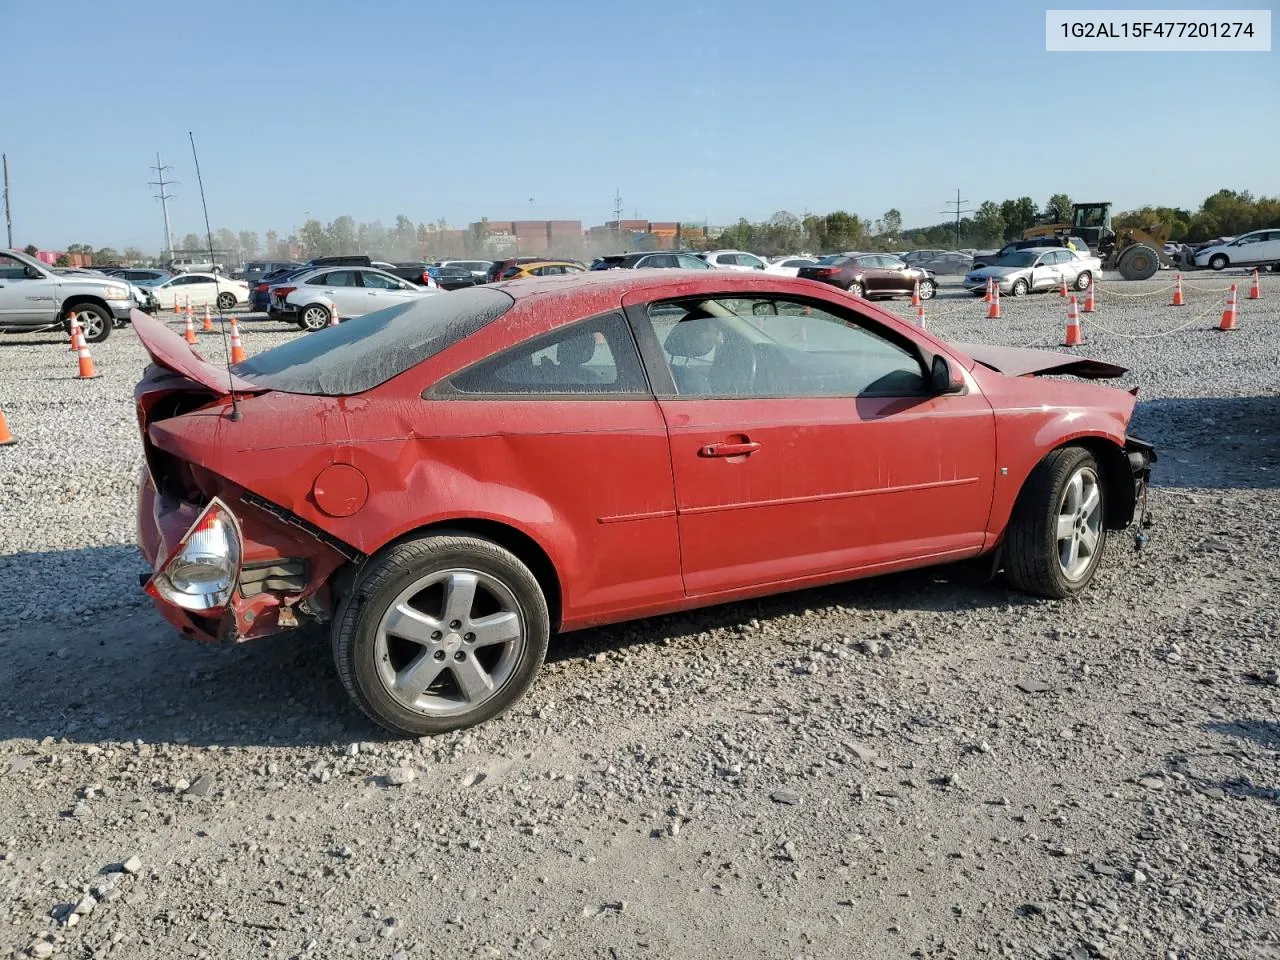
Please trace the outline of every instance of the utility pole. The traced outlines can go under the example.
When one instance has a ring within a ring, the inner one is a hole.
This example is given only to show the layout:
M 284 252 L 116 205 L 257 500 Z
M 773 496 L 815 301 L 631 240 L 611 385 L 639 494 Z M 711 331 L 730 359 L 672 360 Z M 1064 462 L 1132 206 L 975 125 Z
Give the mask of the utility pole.
M 958 187 L 956 191 L 957 196 L 955 201 L 947 201 L 949 206 L 954 204 L 955 208 L 955 234 L 956 240 L 955 247 L 959 248 L 961 232 L 961 220 L 962 214 L 971 213 L 973 209 L 967 208 L 962 209 L 962 205 L 970 201 L 960 199 L 960 190 Z M 942 212 L 949 215 L 953 212 L 947 210 Z
M 13 242 L 12 227 L 10 205 L 10 193 L 7 160 L 7 154 L 0 155 L 3 166 L 3 195 L 5 211 L 5 218 L 7 234 L 7 246 L 13 249 Z
M 150 168 L 158 175 L 158 180 L 149 182 L 148 184 L 159 188 L 159 193 L 153 196 L 161 201 L 164 219 L 166 251 L 167 255 L 172 259 L 173 249 L 169 213 L 167 203 L 173 196 L 166 192 L 166 187 L 174 185 L 177 181 L 165 180 L 165 172 L 173 168 L 163 164 L 159 153 L 157 153 L 157 164 Z

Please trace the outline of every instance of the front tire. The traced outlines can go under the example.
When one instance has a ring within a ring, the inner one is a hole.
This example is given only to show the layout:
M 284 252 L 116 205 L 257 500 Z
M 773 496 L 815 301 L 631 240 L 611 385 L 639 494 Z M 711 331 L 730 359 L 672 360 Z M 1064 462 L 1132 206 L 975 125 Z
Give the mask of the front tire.
M 81 327 L 86 343 L 98 344 L 106 340 L 114 327 L 114 318 L 105 308 L 93 303 L 80 303 L 68 308 L 65 323 L 69 328 L 69 313 L 75 313 Z
M 309 332 L 315 332 L 329 325 L 331 317 L 329 309 L 321 304 L 310 304 L 299 311 L 297 323 L 300 328 Z
M 1229 261 L 1227 256 L 1223 254 L 1215 254 L 1210 259 L 1208 263 L 1209 267 L 1217 271 L 1219 271 L 1227 267 Z
M 1012 584 L 1022 591 L 1058 600 L 1082 592 L 1093 579 L 1105 548 L 1107 531 L 1105 525 L 1106 494 L 1100 468 L 1090 451 L 1075 446 L 1057 449 L 1044 458 L 1031 473 L 1015 505 L 1005 540 L 1005 573 Z
M 490 540 L 464 535 L 438 535 L 403 543 L 374 558 L 341 608 L 333 629 L 333 652 L 340 679 L 351 698 L 371 719 L 392 731 L 407 736 L 435 735 L 478 724 L 501 714 L 528 692 L 545 657 L 551 623 L 544 595 L 535 577 L 517 557 Z
M 234 308 L 238 302 L 235 294 L 225 292 L 218 295 L 217 302 L 218 308 L 223 311 L 228 311 Z
M 1026 295 L 1029 289 L 1028 282 L 1024 279 L 1017 279 L 1012 285 L 1010 294 L 1014 297 L 1021 297 Z

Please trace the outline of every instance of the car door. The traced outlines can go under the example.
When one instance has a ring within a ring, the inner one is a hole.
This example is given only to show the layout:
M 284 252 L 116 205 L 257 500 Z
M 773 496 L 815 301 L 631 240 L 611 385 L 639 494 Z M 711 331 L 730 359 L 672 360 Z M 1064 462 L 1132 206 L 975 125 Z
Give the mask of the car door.
M 1267 241 L 1270 232 L 1264 231 L 1258 231 L 1240 238 L 1231 245 L 1234 249 L 1227 251 L 1232 265 L 1251 265 L 1268 262 L 1267 254 L 1269 245 Z
M 352 269 L 333 270 L 319 278 L 320 284 L 312 280 L 309 285 L 318 285 L 322 294 L 334 303 L 343 317 L 352 317 L 361 315 L 371 311 L 369 299 L 360 285 L 356 270 Z
M 889 280 L 881 257 L 877 255 L 866 255 L 854 258 L 857 272 L 861 273 L 864 291 L 869 295 L 884 292 L 889 285 Z
M 360 270 L 359 274 L 365 295 L 366 307 L 362 312 L 370 312 L 414 299 L 421 295 L 419 288 L 414 288 L 400 279 L 375 270 Z
M 992 408 L 971 384 L 963 394 L 935 396 L 929 388 L 922 353 L 906 326 L 829 303 L 776 296 L 649 305 L 638 291 L 625 300 L 670 436 L 684 586 L 690 596 L 724 594 L 931 559 L 957 558 L 979 552 L 984 543 L 994 481 L 995 432 Z
M 885 292 L 900 293 L 911 293 L 918 275 L 912 269 L 921 269 L 920 265 L 912 268 L 899 258 L 888 255 L 879 255 L 877 258 L 884 273 L 884 284 L 882 288 Z
M 737 264 L 742 268 L 746 270 L 758 270 L 763 271 L 767 266 L 764 261 L 753 255 L 740 253 L 736 255 Z
M 446 503 L 461 476 L 488 488 L 495 509 L 517 510 L 536 540 L 559 545 L 558 556 L 572 576 L 565 579 L 564 615 L 580 627 L 608 613 L 682 600 L 673 486 L 665 420 L 646 382 L 631 330 L 621 312 L 615 310 L 553 330 L 464 369 L 428 395 L 439 402 L 423 411 L 421 435 L 430 438 L 431 455 L 422 470 L 429 472 L 443 464 L 434 498 Z M 503 477 L 523 477 L 519 489 L 503 486 Z
M 189 291 L 189 284 L 192 279 L 184 274 L 171 279 L 154 291 L 160 307 L 170 310 L 176 310 L 185 305 L 184 295 Z
M 24 324 L 52 323 L 56 319 L 58 311 L 57 283 L 47 278 L 31 276 L 27 264 L 14 257 L 0 253 L 0 326 L 7 323 Z
M 1044 290 L 1054 288 L 1058 283 L 1058 270 L 1055 264 L 1056 256 L 1056 251 L 1048 251 L 1037 256 L 1036 260 L 1029 272 L 1029 285 L 1031 290 Z

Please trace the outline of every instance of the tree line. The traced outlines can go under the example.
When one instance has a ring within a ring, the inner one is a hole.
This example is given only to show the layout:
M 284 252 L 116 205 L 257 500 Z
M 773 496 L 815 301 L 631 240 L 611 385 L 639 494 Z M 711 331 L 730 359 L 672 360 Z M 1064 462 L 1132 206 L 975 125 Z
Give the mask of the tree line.
M 918 248 L 991 248 L 1021 236 L 1025 229 L 1038 224 L 1070 222 L 1072 201 L 1066 193 L 1054 193 L 1041 208 L 1031 197 L 982 202 L 971 215 L 922 227 L 904 228 L 900 211 L 893 207 L 873 221 L 842 210 L 799 217 L 784 210 L 759 223 L 743 219 L 725 229 L 715 243 L 720 246 L 744 249 L 768 256 L 799 252 L 885 251 Z M 416 223 L 402 213 L 390 227 L 378 221 L 358 222 L 348 215 L 340 216 L 326 224 L 312 217 L 288 235 L 269 229 L 261 239 L 256 232 L 219 229 L 213 237 L 214 249 L 231 259 L 290 259 L 297 253 L 307 257 L 356 252 L 368 253 L 394 261 L 464 256 L 485 257 L 487 249 L 481 230 L 451 231 L 446 222 Z M 1210 196 L 1194 211 L 1176 207 L 1146 206 L 1112 215 L 1115 229 L 1167 227 L 1174 242 L 1197 242 L 1267 227 L 1280 227 L 1280 197 L 1267 197 L 1223 188 Z M 116 248 L 71 244 L 66 252 L 91 256 L 93 264 L 157 260 L 136 247 Z M 208 249 L 208 239 L 188 232 L 177 245 L 179 250 L 193 252 Z M 581 242 L 570 241 L 571 249 L 551 251 L 558 255 L 582 255 Z
M 768 220 L 754 223 L 743 219 L 720 235 L 719 245 L 749 250 L 768 256 L 797 252 L 884 251 L 927 248 L 991 248 L 1020 237 L 1025 230 L 1038 224 L 1070 223 L 1073 201 L 1066 193 L 1054 193 L 1041 209 L 1031 197 L 984 202 L 969 216 L 916 228 L 903 229 L 900 212 L 894 207 L 872 222 L 844 211 L 801 218 L 783 210 Z M 1194 243 L 1280 225 L 1280 197 L 1254 197 L 1250 192 L 1221 189 L 1207 198 L 1195 212 L 1180 208 L 1146 206 L 1113 214 L 1114 229 L 1167 227 L 1172 241 Z

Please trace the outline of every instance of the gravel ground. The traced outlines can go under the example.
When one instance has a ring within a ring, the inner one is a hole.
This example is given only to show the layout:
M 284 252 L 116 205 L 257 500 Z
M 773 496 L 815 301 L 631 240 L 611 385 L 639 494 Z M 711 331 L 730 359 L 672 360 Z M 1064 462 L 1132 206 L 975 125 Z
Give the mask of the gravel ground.
M 0 957 L 708 957 L 1280 958 L 1280 626 L 1275 581 L 1280 523 L 1280 281 L 1264 276 L 1262 303 L 1241 299 L 1239 331 L 1216 333 L 1224 276 L 1188 280 L 1188 307 L 1168 308 L 1165 275 L 1144 283 L 1105 283 L 1081 351 L 1131 367 L 1120 386 L 1141 386 L 1134 431 L 1160 446 L 1149 544 L 1136 553 L 1131 536 L 1113 538 L 1098 583 L 1080 600 L 1053 603 L 1018 595 L 967 566 L 923 571 L 561 637 L 532 694 L 507 715 L 477 730 L 424 741 L 389 741 L 345 702 L 321 637 L 291 635 L 227 650 L 180 642 L 139 596 L 133 532 L 134 487 L 141 464 L 130 400 L 145 354 L 127 329 L 93 350 L 102 378 L 81 383 L 60 336 L 0 337 L 0 406 L 20 444 L 0 451 Z M 1056 348 L 1066 311 L 1056 294 L 1003 301 L 1003 319 L 988 322 L 982 303 L 949 285 L 927 307 L 927 324 L 947 338 Z M 242 325 L 250 352 L 299 334 L 252 317 Z

